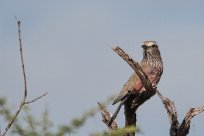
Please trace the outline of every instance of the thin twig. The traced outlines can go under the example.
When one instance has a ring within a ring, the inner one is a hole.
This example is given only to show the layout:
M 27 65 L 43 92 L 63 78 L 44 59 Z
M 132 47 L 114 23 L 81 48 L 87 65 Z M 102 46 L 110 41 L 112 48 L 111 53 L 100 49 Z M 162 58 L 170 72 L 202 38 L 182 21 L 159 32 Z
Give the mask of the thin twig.
M 3 136 L 5 136 L 7 132 L 10 128 L 16 119 L 22 108 L 24 104 L 22 103 L 21 103 L 17 111 L 12 119 L 8 124 L 5 130 L 2 135 Z
M 2 135 L 3 136 L 5 136 L 7 132 L 14 122 L 19 114 L 25 102 L 27 95 L 27 88 L 26 77 L 24 64 L 23 57 L 22 44 L 21 35 L 20 26 L 20 22 L 19 20 L 15 20 L 17 21 L 18 31 L 19 42 L 20 48 L 20 53 L 22 68 L 23 72 L 24 86 L 24 94 L 22 102 L 21 102 L 19 107 L 11 121 L 9 122 L 5 130 Z
M 20 54 L 22 67 L 23 73 L 24 87 L 24 96 L 23 100 L 24 102 L 27 96 L 27 85 L 26 81 L 27 83 L 26 77 L 25 66 L 24 66 L 23 51 L 22 44 L 21 35 L 20 24 L 20 20 L 17 20 L 18 30 L 19 41 L 20 49 Z
M 25 102 L 25 104 L 29 104 L 34 102 L 40 99 L 48 94 L 48 92 L 47 92 L 42 95 L 32 100 Z
M 13 114 L 12 116 L 8 108 L 5 107 L 5 105 L 1 105 L 1 108 L 4 113 L 5 119 L 8 121 L 12 120 L 10 119 L 13 118 Z M 25 136 L 23 129 L 22 129 L 18 123 L 19 122 L 16 122 L 12 125 L 15 127 L 15 131 L 22 136 Z
M 18 37 L 20 49 L 20 56 L 22 68 L 23 73 L 24 87 L 24 95 L 22 101 L 19 106 L 18 110 L 16 112 L 13 117 L 7 125 L 4 132 L 2 132 L 2 134 L 0 136 L 5 136 L 8 131 L 15 121 L 17 117 L 22 109 L 23 106 L 27 104 L 29 104 L 38 100 L 46 95 L 48 93 L 43 94 L 43 95 L 36 98 L 30 101 L 26 102 L 27 94 L 27 84 L 26 75 L 24 63 L 23 54 L 22 42 L 21 37 L 20 22 L 21 21 L 16 18 L 17 25 L 18 29 Z

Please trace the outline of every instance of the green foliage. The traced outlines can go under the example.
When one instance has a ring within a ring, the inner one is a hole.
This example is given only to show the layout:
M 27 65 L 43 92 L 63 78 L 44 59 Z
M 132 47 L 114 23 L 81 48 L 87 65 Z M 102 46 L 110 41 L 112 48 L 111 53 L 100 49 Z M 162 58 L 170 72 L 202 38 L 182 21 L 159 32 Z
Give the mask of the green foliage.
M 95 107 L 87 111 L 83 114 L 81 115 L 83 116 L 72 119 L 72 122 L 71 120 L 70 124 L 60 126 L 56 135 L 57 136 L 63 136 L 68 133 L 73 133 L 77 131 L 80 127 L 84 126 L 84 125 L 87 120 L 88 119 L 92 117 L 97 113 L 98 113 L 99 109 Z M 104 103 L 103 101 L 103 105 L 106 105 L 113 101 L 115 98 L 116 97 L 113 96 L 109 97 Z
M 124 136 L 125 133 L 137 132 L 138 134 L 140 131 L 140 129 L 135 127 L 136 126 L 130 126 L 130 127 L 115 129 L 117 130 L 112 130 L 108 132 L 106 131 L 102 133 L 96 133 L 89 135 L 92 136 Z
M 6 100 L 5 98 L 0 98 L 0 106 L 3 106 L 5 104 Z
M 22 111 L 23 117 L 23 118 L 18 117 L 16 121 L 14 123 L 9 132 L 11 136 L 65 136 L 66 134 L 75 133 L 80 129 L 80 127 L 84 126 L 87 120 L 92 117 L 97 113 L 98 113 L 98 108 L 93 108 L 84 113 L 81 117 L 78 117 L 71 120 L 69 124 L 63 124 L 58 127 L 56 131 L 53 131 L 53 124 L 49 117 L 49 113 L 47 109 L 43 112 L 40 118 L 36 118 L 31 114 L 31 110 L 27 104 L 26 106 L 24 106 Z M 1 98 L 0 96 L 0 116 L 4 117 L 5 122 L 9 122 L 13 117 L 12 114 L 14 111 L 10 110 L 13 108 L 9 108 L 9 106 L 6 101 L 6 98 Z M 111 136 L 119 136 L 129 131 L 135 131 L 136 128 L 130 127 L 132 128 L 118 129 L 113 131 L 100 133 L 91 134 L 91 136 L 107 136 L 107 134 Z M 111 97 L 108 99 L 103 104 L 105 105 L 109 104 L 113 99 L 115 97 Z
M 30 113 L 31 112 L 29 107 L 28 106 L 24 106 L 23 109 L 23 114 L 26 115 L 22 118 L 18 118 L 14 123 L 10 130 L 10 136 L 11 134 L 14 136 L 55 136 L 51 131 L 52 124 L 49 119 L 48 112 L 46 109 L 42 114 L 42 117 L 39 119 L 33 117 Z M 11 113 L 12 113 L 12 111 L 9 107 L 7 103 L 5 98 L 0 98 L 1 105 L 0 106 L 0 116 L 2 116 L 4 118 L 5 122 L 9 122 L 13 117 Z

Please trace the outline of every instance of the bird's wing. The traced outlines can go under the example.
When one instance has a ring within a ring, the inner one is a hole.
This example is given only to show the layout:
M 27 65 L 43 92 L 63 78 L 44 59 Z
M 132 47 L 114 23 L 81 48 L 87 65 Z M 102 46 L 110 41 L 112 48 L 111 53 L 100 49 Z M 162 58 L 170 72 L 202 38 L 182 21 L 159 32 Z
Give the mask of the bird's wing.
M 128 92 L 128 91 L 132 91 L 134 88 L 134 84 L 136 80 L 137 76 L 135 72 L 130 76 L 130 77 L 126 83 L 125 83 L 118 96 L 114 102 L 113 101 L 113 105 L 117 103 L 123 99 L 126 95 Z
M 130 77 L 121 90 L 118 97 L 116 99 L 113 103 L 113 105 L 117 103 L 123 99 L 124 99 L 124 98 L 128 93 L 128 91 L 140 91 L 143 87 L 143 85 L 137 74 L 134 72 Z M 141 63 L 140 65 L 143 70 L 147 75 L 150 80 L 151 80 L 153 73 L 153 72 L 152 68 L 148 65 Z

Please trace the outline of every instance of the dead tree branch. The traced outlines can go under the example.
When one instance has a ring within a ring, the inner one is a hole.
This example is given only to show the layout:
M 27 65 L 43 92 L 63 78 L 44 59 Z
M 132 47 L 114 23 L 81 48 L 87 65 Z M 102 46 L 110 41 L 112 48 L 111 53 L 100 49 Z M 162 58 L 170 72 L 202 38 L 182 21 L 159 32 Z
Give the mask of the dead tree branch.
M 110 130 L 109 132 L 104 132 L 104 134 L 100 133 L 102 134 L 93 134 L 93 136 L 99 136 L 97 135 L 104 136 L 127 136 L 132 133 L 136 131 L 139 132 L 140 132 L 140 129 L 136 128 L 133 126 L 122 128 L 118 128 L 116 121 L 114 121 L 110 124 L 112 125 L 109 125 L 109 122 L 111 118 L 111 114 L 104 105 L 98 102 L 99 109 L 101 113 L 102 117 L 102 121 L 107 125 Z
M 109 126 L 108 124 L 110 119 L 111 119 L 111 113 L 107 110 L 106 106 L 102 105 L 99 101 L 98 103 L 99 109 L 101 113 L 102 117 L 102 121 L 111 129 L 114 130 L 118 128 L 117 124 L 114 120 L 110 127 Z
M 203 112 L 204 110 L 204 106 L 197 108 L 190 108 L 190 109 L 186 114 L 186 115 L 181 124 L 178 131 L 178 136 L 184 136 L 188 134 L 189 133 L 191 120 L 193 117 Z
M 176 109 L 176 108 L 173 101 L 172 101 L 168 98 L 163 96 L 158 90 L 157 93 L 157 94 L 160 98 L 161 99 L 164 106 L 167 112 L 170 124 L 171 124 L 170 132 L 170 136 L 177 136 L 177 132 L 179 128 L 179 123 L 177 118 L 178 116 Z
M 165 108 L 167 112 L 171 126 L 170 129 L 170 136 L 185 136 L 189 133 L 190 127 L 190 123 L 192 118 L 197 115 L 203 112 L 204 110 L 204 106 L 197 108 L 191 108 L 186 114 L 186 115 L 181 124 L 179 122 L 177 118 L 178 117 L 175 105 L 174 105 L 173 101 L 172 101 L 168 98 L 163 96 L 159 91 L 157 91 L 157 95 L 159 96 L 162 101 Z
M 23 55 L 22 41 L 21 36 L 20 22 L 21 21 L 16 18 L 18 31 L 18 36 L 20 51 L 20 56 L 22 68 L 23 73 L 24 87 L 24 95 L 22 99 L 22 101 L 19 106 L 16 112 L 13 117 L 7 125 L 5 129 L 0 136 L 5 136 L 10 128 L 12 126 L 16 119 L 22 109 L 24 105 L 29 104 L 38 100 L 46 95 L 48 93 L 43 94 L 43 95 L 36 98 L 30 101 L 26 102 L 27 94 L 28 94 L 27 91 L 27 84 L 26 75 L 24 62 Z

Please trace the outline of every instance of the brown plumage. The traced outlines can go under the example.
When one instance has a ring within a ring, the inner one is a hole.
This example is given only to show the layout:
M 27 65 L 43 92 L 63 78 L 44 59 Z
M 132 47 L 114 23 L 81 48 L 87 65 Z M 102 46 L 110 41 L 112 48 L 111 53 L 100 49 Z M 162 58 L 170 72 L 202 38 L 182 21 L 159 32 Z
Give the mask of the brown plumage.
M 158 83 L 163 72 L 163 66 L 162 59 L 160 55 L 160 51 L 159 51 L 157 43 L 154 41 L 146 41 L 145 41 L 143 46 L 142 44 L 143 52 L 143 59 L 141 63 L 140 62 L 140 66 L 146 74 L 149 79 L 153 85 L 156 85 Z M 137 74 L 134 72 L 130 77 L 129 79 L 123 87 L 119 95 L 115 101 L 112 103 L 114 104 L 122 100 L 128 92 L 131 92 L 133 94 L 138 92 L 139 91 L 144 90 L 143 85 Z
M 142 44 L 143 52 L 143 59 L 140 64 L 140 66 L 143 70 L 152 84 L 153 85 L 157 85 L 160 79 L 163 72 L 163 64 L 159 49 L 157 43 L 154 41 L 145 41 L 143 45 Z M 118 97 L 116 99 L 113 103 L 113 105 L 119 102 L 120 101 L 122 101 L 109 123 L 111 125 L 112 122 L 116 117 L 120 109 L 120 108 L 128 98 L 130 95 L 131 94 L 136 94 L 141 91 L 145 91 L 145 88 L 144 90 L 143 85 L 137 74 L 134 72 L 130 77 L 126 83 L 121 90 Z

